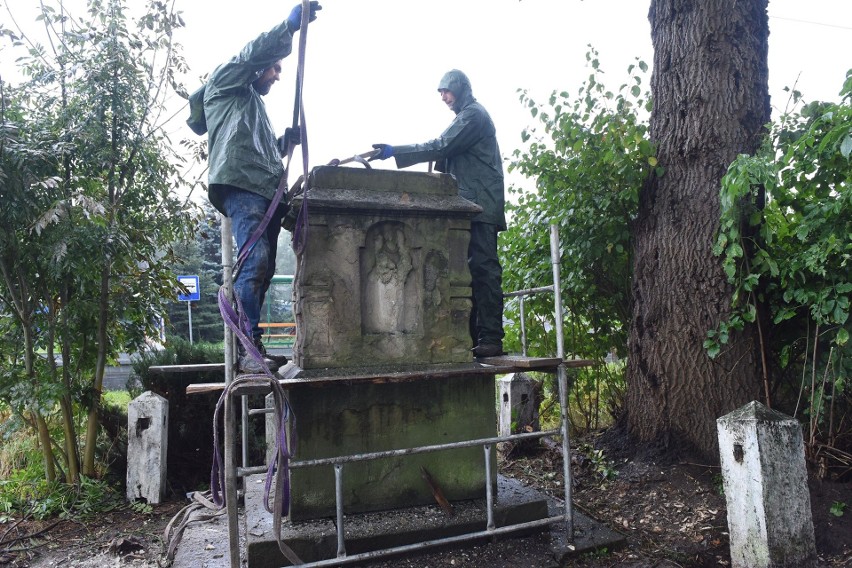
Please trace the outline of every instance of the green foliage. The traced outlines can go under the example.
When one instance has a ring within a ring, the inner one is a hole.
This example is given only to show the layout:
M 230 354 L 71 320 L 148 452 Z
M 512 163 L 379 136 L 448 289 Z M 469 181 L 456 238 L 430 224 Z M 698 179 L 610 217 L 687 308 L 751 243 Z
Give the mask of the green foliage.
M 755 321 L 765 329 L 764 353 L 767 360 L 766 374 L 774 379 L 773 389 L 781 399 L 805 396 L 809 428 L 807 440 L 813 456 L 820 442 L 833 446 L 844 437 L 837 434 L 852 414 L 852 399 L 847 385 L 852 374 L 852 344 L 849 339 L 852 323 L 849 318 L 852 289 L 852 148 L 852 69 L 843 87 L 840 103 L 812 103 L 802 106 L 800 113 L 787 113 L 771 128 L 771 135 L 756 156 L 740 156 L 730 167 L 722 182 L 720 231 L 713 251 L 722 258 L 724 269 L 734 289 L 731 317 L 708 335 L 705 346 L 713 357 L 727 344 L 729 332 Z M 797 413 L 798 403 L 790 409 Z
M 23 31 L 0 30 L 0 38 L 9 39 L 20 71 L 28 79 L 18 86 L 0 84 L 3 91 L 0 125 L 0 179 L 3 188 L 0 210 L 6 229 L 0 237 L 0 302 L 3 306 L 0 384 L 0 395 L 17 413 L 32 417 L 31 426 L 43 423 L 51 433 L 58 422 L 64 423 L 62 449 L 69 482 L 76 479 L 79 448 L 71 417 L 81 408 L 95 413 L 105 364 L 121 351 L 134 352 L 155 332 L 155 325 L 174 291 L 174 255 L 170 245 L 192 227 L 190 210 L 175 191 L 181 183 L 176 165 L 180 162 L 158 120 L 163 120 L 162 108 L 170 87 L 180 90 L 173 77 L 184 65 L 170 36 L 181 21 L 161 3 L 151 2 L 148 13 L 135 22 L 127 19 L 123 0 L 89 0 L 87 14 L 74 17 L 47 2 L 41 4 L 40 25 L 51 41 L 39 45 Z M 95 441 L 97 421 L 89 420 L 86 440 Z M 94 448 L 85 447 L 84 469 L 90 469 Z M 44 452 L 51 452 L 51 444 L 42 444 Z
M 120 409 L 125 409 L 131 400 L 130 394 L 126 391 L 106 391 L 103 395 L 103 406 L 106 407 Z
M 714 474 L 712 478 L 712 484 L 718 495 L 724 496 L 724 477 L 720 474 Z
M 599 547 L 589 552 L 585 552 L 579 556 L 584 560 L 599 560 L 604 559 L 610 556 L 610 550 L 606 547 Z
M 130 504 L 130 508 L 137 514 L 149 514 L 153 512 L 153 506 L 145 502 L 141 501 L 135 501 Z
M 509 206 L 511 225 L 500 237 L 505 290 L 522 290 L 552 283 L 548 225 L 557 224 L 560 240 L 562 298 L 566 348 L 568 355 L 598 361 L 598 367 L 578 374 L 574 381 L 578 399 L 608 405 L 606 389 L 622 389 L 624 368 L 610 369 L 602 363 L 610 353 L 626 353 L 627 325 L 630 317 L 632 260 L 631 224 L 637 214 L 639 189 L 652 173 L 661 174 L 648 135 L 646 119 L 650 106 L 649 92 L 643 90 L 643 79 L 648 67 L 642 60 L 629 67 L 630 80 L 615 92 L 606 89 L 595 50 L 586 55 L 592 71 L 573 99 L 568 92 L 554 92 L 545 104 L 539 104 L 522 91 L 519 101 L 529 109 L 538 126 L 526 129 L 521 136 L 528 147 L 515 151 L 508 171 L 517 171 L 535 180 L 535 188 L 510 187 L 516 204 Z M 553 298 L 540 295 L 525 299 L 526 331 L 530 354 L 551 355 L 555 352 L 553 328 Z M 520 338 L 520 307 L 517 299 L 506 303 L 507 338 Z M 520 351 L 520 344 L 507 340 L 509 349 Z
M 43 472 L 36 469 L 17 470 L 11 477 L 0 480 L 0 512 L 22 515 L 27 514 L 38 520 L 56 517 L 80 520 L 90 519 L 99 514 L 123 508 L 123 496 L 105 482 L 82 477 L 78 486 L 46 481 Z
M 579 433 L 597 430 L 611 425 L 611 420 L 617 418 L 623 413 L 624 397 L 626 392 L 625 367 L 624 360 L 613 363 L 604 363 L 591 367 L 579 369 L 573 372 L 571 379 L 571 389 L 568 402 L 570 424 L 573 432 Z
M 838 502 L 833 502 L 830 508 L 830 513 L 836 517 L 840 517 L 844 515 L 847 504 L 844 502 Z
M 583 456 L 581 465 L 592 470 L 603 483 L 614 480 L 617 476 L 618 472 L 614 465 L 604 454 L 603 450 L 595 448 L 589 444 L 583 443 L 578 448 L 578 452 Z

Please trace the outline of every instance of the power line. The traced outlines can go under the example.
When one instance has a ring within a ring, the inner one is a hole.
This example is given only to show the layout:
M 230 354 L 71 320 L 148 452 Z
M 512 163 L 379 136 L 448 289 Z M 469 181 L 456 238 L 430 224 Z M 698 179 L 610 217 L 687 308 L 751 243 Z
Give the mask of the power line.
M 829 27 L 839 29 L 848 30 L 852 31 L 852 27 L 825 23 L 798 19 L 792 18 L 788 18 L 777 16 L 771 16 L 771 14 L 768 18 L 788 21 L 798 23 L 808 24 Z

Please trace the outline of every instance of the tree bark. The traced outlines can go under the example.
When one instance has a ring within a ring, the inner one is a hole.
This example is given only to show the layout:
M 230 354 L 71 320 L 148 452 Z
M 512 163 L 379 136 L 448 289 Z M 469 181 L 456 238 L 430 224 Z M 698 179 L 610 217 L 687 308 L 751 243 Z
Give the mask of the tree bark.
M 715 419 L 760 396 L 759 349 L 752 327 L 734 335 L 716 358 L 710 360 L 703 346 L 707 333 L 728 316 L 732 291 L 712 247 L 719 226 L 720 180 L 737 154 L 757 151 L 770 117 L 768 89 L 768 29 L 767 0 L 652 0 L 649 15 L 655 52 L 651 85 L 654 104 L 649 127 L 663 175 L 651 177 L 642 190 L 634 233 L 635 243 L 632 322 L 628 345 L 627 426 L 638 440 L 691 450 L 717 462 L 718 458 Z

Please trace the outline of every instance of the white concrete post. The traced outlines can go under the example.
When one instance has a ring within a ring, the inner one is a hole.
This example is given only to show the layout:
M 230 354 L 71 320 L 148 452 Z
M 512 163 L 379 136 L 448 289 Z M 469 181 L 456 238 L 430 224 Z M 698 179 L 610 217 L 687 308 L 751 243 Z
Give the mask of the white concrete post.
M 766 407 L 755 401 L 717 420 L 717 426 L 730 541 L 732 568 L 754 568 L 796 566 L 813 566 L 817 563 L 801 426 L 796 420 Z
M 534 431 L 539 430 L 538 412 L 534 381 L 523 373 L 515 373 L 499 378 L 500 400 L 499 423 L 499 436 L 506 436 L 523 431 L 530 425 Z
M 128 500 L 145 499 L 148 504 L 160 504 L 165 496 L 168 429 L 168 400 L 148 390 L 129 403 L 128 410 L 127 488 L 126 493 Z

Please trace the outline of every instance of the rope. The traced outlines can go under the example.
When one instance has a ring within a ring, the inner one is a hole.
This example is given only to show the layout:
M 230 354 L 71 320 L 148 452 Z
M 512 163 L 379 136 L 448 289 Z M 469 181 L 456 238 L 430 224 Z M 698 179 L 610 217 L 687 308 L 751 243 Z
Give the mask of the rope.
M 295 419 L 283 388 L 275 377 L 260 375 L 242 375 L 225 387 L 216 405 L 213 422 L 214 430 L 214 441 L 213 464 L 211 470 L 211 495 L 213 504 L 223 510 L 226 506 L 224 495 L 225 478 L 220 447 L 218 426 L 225 402 L 236 387 L 245 385 L 253 387 L 268 386 L 273 396 L 274 415 L 277 426 L 276 446 L 275 453 L 267 469 L 264 492 L 264 508 L 273 515 L 273 528 L 280 551 L 295 565 L 303 563 L 291 548 L 281 540 L 281 523 L 284 512 L 290 508 L 289 462 L 295 447 Z M 294 440 L 289 440 L 287 426 L 290 422 Z M 270 506 L 270 493 L 274 480 L 274 500 Z
M 173 561 L 179 544 L 186 528 L 190 523 L 208 522 L 222 516 L 226 510 L 218 507 L 208 499 L 211 492 L 193 492 L 191 495 L 192 503 L 182 508 L 170 521 L 164 530 L 163 541 L 167 544 L 166 559 L 169 564 Z M 206 514 L 199 514 L 205 510 L 213 512 Z
M 302 94 L 304 79 L 305 56 L 309 15 L 309 0 L 302 0 L 302 25 L 299 40 L 299 48 L 296 81 L 296 99 L 294 105 L 294 129 L 297 125 L 297 116 L 301 126 L 302 160 L 304 183 L 307 185 L 309 169 L 309 143 Z M 293 248 L 297 255 L 301 255 L 307 242 L 308 222 L 308 204 L 306 186 L 293 234 Z

